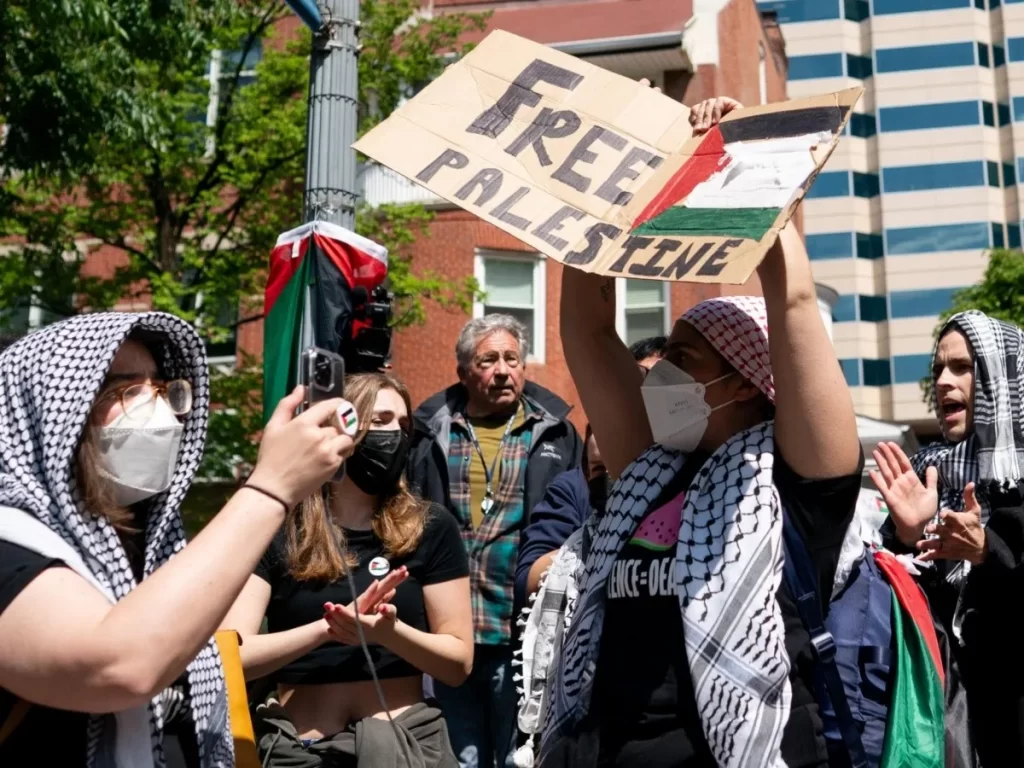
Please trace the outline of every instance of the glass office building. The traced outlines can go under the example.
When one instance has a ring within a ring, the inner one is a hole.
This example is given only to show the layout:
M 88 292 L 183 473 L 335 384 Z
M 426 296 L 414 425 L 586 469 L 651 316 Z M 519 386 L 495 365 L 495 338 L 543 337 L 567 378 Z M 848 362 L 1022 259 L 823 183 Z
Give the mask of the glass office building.
M 861 85 L 866 90 L 844 138 L 805 201 L 805 230 L 816 279 L 841 294 L 834 310 L 834 340 L 859 413 L 876 418 L 913 423 L 924 435 L 936 429 L 923 401 L 919 382 L 928 370 L 937 315 L 949 306 L 952 294 L 982 278 L 987 248 L 1021 246 L 1021 215 L 1017 184 L 1024 171 L 1024 0 L 760 0 L 758 7 L 775 12 L 784 34 L 789 62 L 789 96 L 802 97 Z

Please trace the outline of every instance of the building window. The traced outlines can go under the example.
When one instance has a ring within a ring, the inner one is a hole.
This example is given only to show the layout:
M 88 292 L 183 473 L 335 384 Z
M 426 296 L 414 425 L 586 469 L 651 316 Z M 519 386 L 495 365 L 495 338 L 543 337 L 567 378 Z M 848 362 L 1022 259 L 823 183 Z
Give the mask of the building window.
M 1006 62 L 1006 55 L 1005 48 L 999 45 L 993 44 L 992 49 L 993 64 L 995 68 L 1005 66 Z
M 489 314 L 510 314 L 526 326 L 530 345 L 529 361 L 543 363 L 545 354 L 546 302 L 545 260 L 542 256 L 515 252 L 479 251 L 475 258 L 475 276 L 485 296 L 484 301 L 474 303 L 474 317 L 482 317 Z
M 999 167 L 998 163 L 991 161 L 986 161 L 986 167 L 988 182 L 989 186 L 997 188 L 1001 186 L 1000 182 Z
M 879 176 L 876 174 L 863 173 L 854 171 L 852 174 L 853 182 L 853 194 L 858 197 L 867 198 L 877 197 L 880 193 L 880 185 Z
M 670 306 L 670 284 L 663 281 L 655 281 L 631 279 L 617 279 L 616 283 L 617 329 L 620 336 L 628 345 L 650 337 L 667 335 L 672 321 Z
M 913 12 L 943 10 L 971 7 L 971 0 L 874 0 L 873 7 L 873 13 L 877 16 Z
M 758 42 L 759 58 L 759 104 L 765 104 L 768 102 L 767 87 L 767 76 L 766 51 L 763 42 Z
M 844 13 L 845 19 L 856 22 L 860 22 L 869 18 L 870 14 L 870 9 L 868 0 L 844 0 Z
M 206 120 L 207 128 L 216 127 L 221 100 L 228 96 L 227 90 L 237 81 L 237 88 L 242 88 L 252 83 L 256 76 L 255 68 L 262 56 L 262 43 L 258 40 L 250 40 L 246 50 L 230 51 L 212 50 L 205 77 L 209 83 L 209 93 Z M 214 137 L 211 132 L 207 139 L 206 151 L 210 156 L 214 151 Z M 238 78 L 235 82 L 235 71 L 238 70 Z
M 1012 122 L 1009 105 L 1001 103 L 997 105 L 998 118 L 999 126 L 1002 127 L 1008 125 Z
M 962 42 L 876 50 L 876 64 L 878 73 L 886 73 L 969 66 L 976 66 L 976 45 L 971 42 Z
M 860 386 L 861 381 L 860 374 L 860 361 L 856 358 L 850 359 L 840 359 L 839 362 L 848 385 L 852 387 L 856 386 Z
M 964 289 L 963 288 L 947 288 L 916 290 L 896 291 L 891 292 L 889 296 L 892 319 L 937 316 L 951 306 L 954 294 Z
M 815 199 L 850 196 L 850 175 L 848 171 L 827 171 L 819 173 L 813 184 L 806 194 L 807 199 Z
M 788 60 L 788 80 L 800 80 L 843 76 L 843 56 L 839 53 L 827 53 L 799 56 L 791 56 Z
M 980 120 L 978 101 L 964 101 L 958 102 L 892 107 L 883 107 L 879 109 L 880 131 L 887 132 L 932 129 L 978 125 Z
M 852 322 L 857 320 L 857 296 L 854 294 L 847 294 L 839 296 L 832 310 L 832 318 L 834 322 Z
M 846 53 L 847 76 L 859 79 L 867 79 L 871 77 L 873 73 L 873 65 L 870 57 Z
M 237 361 L 237 323 L 239 318 L 238 307 L 225 302 L 214 314 L 214 324 L 219 327 L 231 329 L 225 338 L 214 341 L 203 338 L 209 365 L 233 367 Z M 205 299 L 203 292 L 198 290 L 194 294 L 186 295 L 181 302 L 182 309 L 187 312 L 198 312 L 204 307 Z M 184 280 L 187 285 L 194 279 L 194 274 L 190 271 L 185 271 Z
M 1008 58 L 1010 62 L 1024 61 L 1024 37 L 1007 38 L 1007 50 Z
M 978 61 L 981 66 L 987 68 L 991 66 L 990 62 L 989 51 L 987 44 L 979 42 L 977 43 L 978 57 Z
M 982 110 L 982 116 L 984 125 L 990 127 L 995 127 L 996 124 L 995 119 L 995 112 L 994 105 L 990 102 L 984 101 L 981 102 Z
M 895 193 L 942 189 L 984 186 L 986 182 L 984 164 L 979 161 L 886 168 L 882 170 L 883 188 L 886 193 Z M 996 181 L 998 187 L 998 171 L 996 171 Z
M 892 382 L 890 360 L 862 359 L 863 385 L 875 387 L 889 386 Z
M 874 115 L 861 113 L 853 113 L 847 125 L 847 133 L 853 136 L 866 139 L 876 135 L 876 119 Z
M 1021 249 L 1021 228 L 1019 223 L 1010 223 L 1007 225 L 1008 243 L 1008 247 L 1012 249 Z
M 1005 163 L 1002 165 L 1003 175 L 1003 187 L 1011 187 L 1016 186 L 1016 176 L 1013 164 Z
M 759 0 L 757 4 L 760 11 L 775 11 L 779 23 L 790 23 L 836 19 L 840 17 L 839 11 L 840 7 L 840 0 Z
M 982 250 L 990 247 L 990 225 L 983 222 L 916 227 L 887 229 L 885 233 L 885 251 L 888 256 L 964 250 Z
M 896 384 L 918 383 L 929 375 L 933 357 L 929 354 L 913 354 L 911 355 L 900 355 L 892 357 L 892 365 L 893 379 Z
M 1013 115 L 1015 121 L 1024 121 L 1024 97 L 1013 97 L 1012 102 Z
M 992 230 L 992 248 L 1004 248 L 1005 246 L 1004 225 L 1000 222 L 992 222 L 991 226 Z
M 882 322 L 888 319 L 887 301 L 885 296 L 865 295 L 859 295 L 858 299 L 859 319 L 863 322 Z
M 854 253 L 853 246 L 853 232 L 838 232 L 836 233 L 822 233 L 806 235 L 806 246 L 810 260 L 828 260 L 852 257 Z
M 856 252 L 857 258 L 873 260 L 881 258 L 884 254 L 883 239 L 881 234 L 873 233 L 869 234 L 861 233 L 856 233 Z

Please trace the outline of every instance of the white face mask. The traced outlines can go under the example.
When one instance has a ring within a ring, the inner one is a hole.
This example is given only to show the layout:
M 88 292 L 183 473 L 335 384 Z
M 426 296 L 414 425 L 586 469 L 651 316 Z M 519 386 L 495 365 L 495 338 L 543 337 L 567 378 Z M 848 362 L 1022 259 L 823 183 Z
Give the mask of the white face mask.
M 115 500 L 121 506 L 127 506 L 159 494 L 169 488 L 174 473 L 183 427 L 164 397 L 157 397 L 152 416 L 143 424 L 134 424 L 123 414 L 99 431 L 100 452 L 106 465 L 102 473 L 114 483 L 116 491 Z
M 730 373 L 704 384 L 695 381 L 692 376 L 666 360 L 661 360 L 650 369 L 642 384 L 642 395 L 655 442 L 667 448 L 689 454 L 696 449 L 707 428 L 709 414 L 732 403 L 735 399 L 712 408 L 708 405 L 704 396 L 707 387 L 735 374 Z

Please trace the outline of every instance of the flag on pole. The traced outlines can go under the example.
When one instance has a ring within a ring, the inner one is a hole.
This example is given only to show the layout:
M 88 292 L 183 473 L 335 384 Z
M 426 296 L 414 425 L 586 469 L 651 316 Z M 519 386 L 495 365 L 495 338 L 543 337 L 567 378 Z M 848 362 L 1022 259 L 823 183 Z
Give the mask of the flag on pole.
M 342 338 L 344 324 L 352 315 L 354 289 L 361 287 L 370 292 L 384 281 L 387 273 L 387 249 L 338 225 L 316 220 L 280 235 L 271 254 L 269 275 L 265 293 L 264 360 L 264 420 L 269 419 L 277 403 L 297 385 L 299 358 L 304 350 L 314 345 L 339 353 L 346 339 Z
M 877 564 L 889 582 L 893 593 L 893 640 L 896 654 L 890 691 L 891 695 L 881 768 L 931 768 L 945 764 L 945 718 L 944 673 L 939 646 L 928 602 L 920 588 L 894 556 L 882 551 L 873 553 Z

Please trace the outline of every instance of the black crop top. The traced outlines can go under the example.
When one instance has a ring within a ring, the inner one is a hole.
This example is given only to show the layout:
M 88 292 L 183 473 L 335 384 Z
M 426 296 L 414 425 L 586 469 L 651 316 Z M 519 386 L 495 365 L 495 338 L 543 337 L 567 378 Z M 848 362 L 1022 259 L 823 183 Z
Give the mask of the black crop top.
M 431 505 L 422 539 L 417 549 L 408 556 L 392 559 L 384 557 L 382 543 L 372 531 L 344 530 L 348 547 L 359 558 L 359 565 L 352 572 L 358 595 L 392 569 L 405 565 L 410 575 L 397 589 L 392 603 L 397 610 L 397 618 L 418 630 L 429 631 L 423 596 L 423 587 L 468 576 L 467 556 L 456 519 L 443 507 Z M 255 570 L 255 574 L 271 586 L 271 596 L 267 611 L 268 633 L 288 630 L 322 619 L 324 603 L 348 604 L 354 599 L 345 576 L 332 583 L 297 582 L 288 572 L 285 554 L 285 538 L 282 530 L 275 539 Z M 371 680 L 371 674 L 361 647 L 330 641 L 282 668 L 272 676 L 275 682 L 289 684 L 322 684 Z M 421 675 L 420 671 L 382 646 L 368 645 L 379 678 L 395 678 Z

